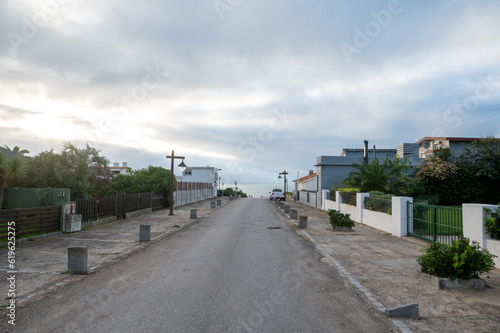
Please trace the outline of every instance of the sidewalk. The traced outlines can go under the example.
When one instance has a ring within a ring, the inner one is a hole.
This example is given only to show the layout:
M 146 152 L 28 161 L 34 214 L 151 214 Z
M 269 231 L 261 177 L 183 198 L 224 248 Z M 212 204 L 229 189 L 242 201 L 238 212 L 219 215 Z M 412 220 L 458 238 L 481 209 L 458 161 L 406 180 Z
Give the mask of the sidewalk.
M 483 276 L 488 286 L 484 291 L 466 289 L 458 290 L 437 290 L 419 278 L 418 272 L 420 268 L 416 260 L 421 255 L 420 250 L 429 243 L 410 237 L 396 237 L 379 230 L 357 223 L 352 232 L 334 232 L 329 222 L 329 217 L 326 212 L 312 207 L 287 200 L 286 204 L 297 210 L 299 215 L 308 215 L 308 226 L 306 230 L 297 229 L 298 220 L 287 219 L 287 223 L 309 242 L 323 249 L 333 261 L 325 257 L 321 259 L 350 278 L 345 283 L 352 283 L 358 287 L 360 297 L 364 298 L 374 306 L 374 311 L 383 310 L 417 302 L 419 303 L 419 320 L 395 318 L 397 324 L 402 322 L 412 332 L 500 332 L 500 269 L 496 268 Z
M 169 208 L 156 211 L 151 214 L 87 228 L 79 232 L 52 235 L 16 245 L 15 255 L 16 283 L 16 295 L 17 305 L 21 306 L 28 301 L 42 296 L 46 293 L 52 291 L 65 284 L 84 278 L 84 276 L 67 274 L 68 247 L 75 246 L 88 246 L 88 273 L 90 274 L 100 267 L 112 264 L 160 239 L 178 231 L 193 223 L 211 212 L 211 202 L 218 199 L 214 198 L 174 208 L 174 216 L 169 216 Z M 8 248 L 0 248 L 0 255 L 2 262 L 0 269 L 2 281 L 7 281 Z M 139 225 L 151 224 L 151 242 L 139 242 Z M 0 283 L 1 306 L 5 306 L 10 301 L 7 297 L 9 289 L 9 283 Z M 197 219 L 190 219 L 190 209 L 197 209 Z M 222 205 L 229 204 L 228 198 L 222 198 Z

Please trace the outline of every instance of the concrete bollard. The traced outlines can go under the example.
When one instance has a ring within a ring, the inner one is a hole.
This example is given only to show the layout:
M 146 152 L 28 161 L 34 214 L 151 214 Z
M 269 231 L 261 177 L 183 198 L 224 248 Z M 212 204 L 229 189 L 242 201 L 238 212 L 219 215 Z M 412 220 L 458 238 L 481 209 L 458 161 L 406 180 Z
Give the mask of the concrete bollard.
M 297 219 L 298 214 L 297 210 L 293 209 L 291 209 L 290 212 L 290 219 Z
M 285 203 L 284 202 L 280 202 L 280 206 L 279 204 L 280 209 L 284 209 Z
M 217 201 L 217 206 L 221 206 L 221 201 L 219 198 Z
M 212 209 L 216 208 L 216 202 L 211 202 L 211 207 Z
M 290 206 L 286 205 L 284 207 L 284 213 L 290 213 Z
M 84 246 L 82 247 L 68 247 L 68 273 L 73 275 L 78 274 L 86 274 L 87 272 L 88 247 Z
M 229 196 L 229 201 L 232 201 L 233 200 L 232 196 Z
M 197 217 L 197 209 L 191 209 L 190 212 L 190 218 L 192 219 L 196 219 Z
M 303 228 L 301 229 L 307 228 L 307 223 L 308 217 L 306 216 L 299 216 L 299 228 Z
M 151 225 L 140 225 L 139 241 L 142 242 L 149 242 L 151 239 Z

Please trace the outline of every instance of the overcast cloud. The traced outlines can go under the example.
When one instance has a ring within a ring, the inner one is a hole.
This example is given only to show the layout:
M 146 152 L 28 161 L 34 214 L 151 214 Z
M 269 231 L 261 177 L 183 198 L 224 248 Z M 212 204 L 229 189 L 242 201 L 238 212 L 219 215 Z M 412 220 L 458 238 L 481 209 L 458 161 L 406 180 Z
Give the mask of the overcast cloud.
M 224 182 L 257 183 L 274 182 L 279 173 L 285 169 L 293 175 L 313 169 L 318 155 L 339 155 L 343 148 L 361 147 L 364 138 L 381 148 L 395 148 L 398 143 L 414 142 L 426 136 L 481 137 L 500 134 L 500 4 L 499 0 L 399 1 L 272 0 L 112 1 L 64 0 L 18 1 L 0 0 L 0 145 L 20 146 L 34 154 L 53 148 L 58 151 L 66 140 L 82 146 L 86 141 L 97 147 L 113 162 L 127 162 L 134 169 L 155 165 L 170 167 L 165 156 L 173 150 L 185 157 L 187 166 L 213 166 L 223 169 Z

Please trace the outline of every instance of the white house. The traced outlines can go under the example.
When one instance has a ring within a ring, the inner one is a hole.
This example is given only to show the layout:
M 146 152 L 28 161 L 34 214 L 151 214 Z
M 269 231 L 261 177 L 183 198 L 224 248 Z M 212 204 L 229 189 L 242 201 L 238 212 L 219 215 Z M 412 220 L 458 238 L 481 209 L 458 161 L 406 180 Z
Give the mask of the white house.
M 317 173 L 315 173 L 311 170 L 310 170 L 308 175 L 295 180 L 292 182 L 298 183 L 298 187 L 297 185 L 299 191 L 307 191 L 316 192 L 317 190 Z
M 188 167 L 183 171 L 182 176 L 176 178 L 178 181 L 189 182 L 193 182 L 212 183 L 214 196 L 217 196 L 218 180 L 218 173 L 219 169 L 214 167 Z
M 114 162 L 112 167 L 109 168 L 113 177 L 114 177 L 119 174 L 126 175 L 130 175 L 130 169 L 127 164 L 127 162 L 123 162 L 122 166 L 120 166 L 120 164 L 116 162 Z
M 441 149 L 449 149 L 452 155 L 456 157 L 460 155 L 465 148 L 472 148 L 471 143 L 475 141 L 481 141 L 481 138 L 450 137 L 425 137 L 415 143 L 418 144 L 418 153 L 421 158 L 425 158 L 433 154 L 437 151 Z

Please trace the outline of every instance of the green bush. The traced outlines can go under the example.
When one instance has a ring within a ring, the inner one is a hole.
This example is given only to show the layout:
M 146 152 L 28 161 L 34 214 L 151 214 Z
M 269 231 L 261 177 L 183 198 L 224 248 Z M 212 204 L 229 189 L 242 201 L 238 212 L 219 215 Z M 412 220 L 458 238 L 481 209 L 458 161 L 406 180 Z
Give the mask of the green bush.
M 490 271 L 494 266 L 493 258 L 496 256 L 481 248 L 478 243 L 474 241 L 470 245 L 470 240 L 462 236 L 460 239 L 452 241 L 450 245 L 446 245 L 441 243 L 434 243 L 427 247 L 425 247 L 420 251 L 424 254 L 417 259 L 421 268 L 421 272 L 440 277 L 454 279 L 458 278 L 466 280 L 474 278 L 479 278 L 479 274 Z
M 331 209 L 327 211 L 330 218 L 330 223 L 333 227 L 338 226 L 352 227 L 356 224 L 351 220 L 349 214 L 344 214 L 336 210 Z
M 364 202 L 365 204 L 365 208 L 374 211 L 382 212 L 383 213 L 392 214 L 392 194 L 386 194 L 382 192 L 377 191 L 369 192 L 370 196 L 365 198 Z
M 336 190 L 341 192 L 342 202 L 343 203 L 351 205 L 356 206 L 356 194 L 360 192 L 360 188 L 341 188 Z
M 500 240 L 500 208 L 498 208 L 494 211 L 489 209 L 485 209 L 486 213 L 490 214 L 490 217 L 485 217 L 485 227 L 486 231 L 490 236 L 491 238 L 495 239 Z

